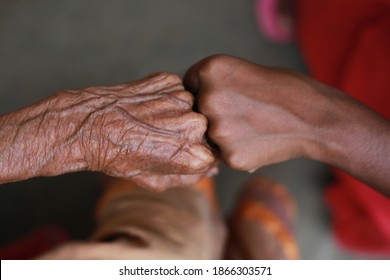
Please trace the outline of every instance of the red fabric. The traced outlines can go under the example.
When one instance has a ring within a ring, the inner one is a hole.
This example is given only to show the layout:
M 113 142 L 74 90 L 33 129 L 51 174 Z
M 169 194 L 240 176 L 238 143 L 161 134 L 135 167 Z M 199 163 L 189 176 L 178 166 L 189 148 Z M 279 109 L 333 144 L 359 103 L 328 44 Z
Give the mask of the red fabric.
M 31 259 L 35 258 L 49 250 L 65 242 L 70 239 L 70 235 L 67 231 L 60 227 L 52 225 L 46 225 L 38 228 L 32 232 L 24 236 L 18 240 L 5 246 L 5 247 L 0 248 L 0 259 L 5 260 L 20 260 Z
M 312 75 L 319 80 L 345 91 L 390 120 L 390 0 L 296 0 L 297 38 Z M 334 170 L 336 179 L 326 193 L 326 199 L 330 206 L 334 231 L 338 239 L 343 246 L 356 251 L 390 253 L 390 200 L 340 170 Z

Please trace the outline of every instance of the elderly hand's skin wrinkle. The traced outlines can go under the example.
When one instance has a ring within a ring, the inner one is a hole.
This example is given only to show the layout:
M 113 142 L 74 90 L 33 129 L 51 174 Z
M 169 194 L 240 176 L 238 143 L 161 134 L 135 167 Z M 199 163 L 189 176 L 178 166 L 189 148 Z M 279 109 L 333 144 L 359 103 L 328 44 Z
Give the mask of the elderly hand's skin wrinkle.
M 222 158 L 230 167 L 241 170 L 254 170 L 262 166 L 298 157 L 305 157 L 324 162 L 343 169 L 390 197 L 390 125 L 388 121 L 342 92 L 314 80 L 302 74 L 284 69 L 265 67 L 234 57 L 223 55 L 217 55 L 206 58 L 193 66 L 185 74 L 184 83 L 197 97 L 197 107 L 209 120 L 208 136 L 220 149 Z
M 170 187 L 191 185 L 203 176 L 215 171 L 215 159 L 208 147 L 204 138 L 204 134 L 207 128 L 207 122 L 205 117 L 192 111 L 193 99 L 192 95 L 184 90 L 181 79 L 176 74 L 162 73 L 151 76 L 139 81 L 122 85 L 63 91 L 34 105 L 0 117 L 0 183 L 17 181 L 39 176 L 53 176 L 65 173 L 85 170 L 100 171 L 113 176 L 133 179 L 139 184 L 154 190 L 161 190 Z

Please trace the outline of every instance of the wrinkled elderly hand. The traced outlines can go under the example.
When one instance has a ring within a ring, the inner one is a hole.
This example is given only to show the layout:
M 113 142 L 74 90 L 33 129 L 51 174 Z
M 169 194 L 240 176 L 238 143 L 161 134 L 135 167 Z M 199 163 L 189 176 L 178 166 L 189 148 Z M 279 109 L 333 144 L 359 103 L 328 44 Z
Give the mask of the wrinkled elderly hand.
M 181 79 L 174 74 L 162 73 L 131 84 L 111 87 L 85 89 L 81 92 L 94 108 L 87 116 L 81 129 L 83 150 L 85 150 L 92 170 L 102 171 L 110 175 L 118 177 L 131 178 L 140 184 L 156 189 L 162 189 L 175 186 L 192 184 L 209 170 L 214 161 L 213 155 L 205 145 L 204 134 L 207 128 L 207 121 L 205 117 L 192 111 L 193 101 L 192 95 L 184 90 Z
M 81 90 L 66 90 L 42 102 L 27 108 L 23 111 L 4 116 L 3 127 L 7 127 L 7 123 L 15 123 L 19 115 L 20 129 L 15 133 L 9 127 L 9 144 L 23 147 L 18 154 L 30 166 L 34 166 L 35 172 L 20 169 L 19 176 L 11 176 L 8 181 L 37 176 L 51 176 L 73 171 L 87 170 L 100 171 L 113 176 L 134 180 L 136 183 L 154 190 L 160 190 L 170 187 L 191 185 L 206 174 L 215 172 L 215 160 L 203 137 L 207 127 L 206 117 L 192 111 L 193 99 L 192 95 L 184 90 L 181 79 L 176 74 L 162 73 L 151 76 L 139 81 L 122 85 L 103 87 L 94 87 Z M 26 140 L 27 134 L 31 152 L 21 142 Z M 18 155 L 11 158 L 18 160 Z

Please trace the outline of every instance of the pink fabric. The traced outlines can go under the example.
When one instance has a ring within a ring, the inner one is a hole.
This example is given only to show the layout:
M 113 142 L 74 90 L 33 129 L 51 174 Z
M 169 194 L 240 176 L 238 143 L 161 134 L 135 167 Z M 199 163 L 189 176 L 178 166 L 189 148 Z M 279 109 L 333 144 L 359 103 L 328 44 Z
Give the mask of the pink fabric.
M 265 36 L 270 40 L 277 43 L 286 43 L 290 42 L 294 39 L 294 35 L 291 30 L 282 25 L 280 14 L 278 9 L 279 7 L 280 0 L 257 0 L 255 3 L 256 20 L 259 27 Z

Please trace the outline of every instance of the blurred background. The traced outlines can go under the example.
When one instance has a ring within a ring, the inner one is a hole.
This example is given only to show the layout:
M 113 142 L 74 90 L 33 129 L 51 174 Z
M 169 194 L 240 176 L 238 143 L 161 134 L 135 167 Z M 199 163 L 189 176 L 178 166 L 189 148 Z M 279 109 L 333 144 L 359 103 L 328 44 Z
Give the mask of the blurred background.
M 224 53 L 239 56 L 260 64 L 286 67 L 305 72 L 305 65 L 295 44 L 277 45 L 265 40 L 256 24 L 253 1 L 219 0 L 167 0 L 163 1 L 147 0 L 70 0 L 64 1 L 42 0 L 2 0 L 0 6 L 0 114 L 11 112 L 40 100 L 62 89 L 81 88 L 90 86 L 115 84 L 138 79 L 152 72 L 169 71 L 182 75 L 190 65 L 211 54 Z M 85 239 L 92 232 L 94 222 L 93 213 L 95 202 L 101 191 L 98 174 L 79 173 L 50 178 L 39 178 L 0 186 L 0 247 L 8 244 L 44 224 L 56 224 L 66 229 L 74 239 Z M 255 173 L 268 176 L 285 184 L 298 202 L 299 214 L 296 223 L 296 231 L 303 259 L 347 259 L 360 257 L 341 250 L 332 236 L 327 211 L 323 201 L 322 191 L 328 180 L 327 167 L 317 162 L 300 159 L 263 168 Z M 218 192 L 225 216 L 229 214 L 240 186 L 250 175 L 246 173 L 233 171 L 223 166 L 217 178 Z

